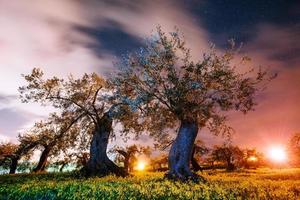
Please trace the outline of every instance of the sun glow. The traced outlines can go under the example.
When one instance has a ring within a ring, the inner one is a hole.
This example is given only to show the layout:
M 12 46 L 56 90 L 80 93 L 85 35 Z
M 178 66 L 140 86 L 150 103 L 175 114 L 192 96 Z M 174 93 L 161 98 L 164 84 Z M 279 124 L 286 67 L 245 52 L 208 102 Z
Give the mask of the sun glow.
M 270 148 L 269 153 L 269 158 L 276 162 L 277 162 L 281 163 L 286 161 L 287 160 L 287 156 L 284 148 L 279 146 L 275 146 L 277 147 L 273 146 L 275 147 Z
M 142 171 L 145 170 L 146 163 L 143 161 L 139 161 L 136 167 L 136 168 L 138 171 Z
M 257 157 L 253 156 L 250 156 L 248 159 L 248 160 L 253 162 L 257 161 Z

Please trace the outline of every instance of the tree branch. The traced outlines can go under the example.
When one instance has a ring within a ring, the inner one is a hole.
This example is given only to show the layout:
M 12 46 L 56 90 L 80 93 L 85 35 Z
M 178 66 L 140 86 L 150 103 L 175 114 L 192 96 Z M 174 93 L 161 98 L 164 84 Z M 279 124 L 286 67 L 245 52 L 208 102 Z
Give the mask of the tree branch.
M 80 108 L 93 120 L 96 125 L 97 123 L 97 122 L 95 118 L 93 117 L 93 113 L 92 113 L 89 111 L 83 106 L 71 99 L 63 97 L 57 96 L 51 96 L 46 98 L 47 99 L 56 99 L 61 100 L 68 101 L 74 104 Z

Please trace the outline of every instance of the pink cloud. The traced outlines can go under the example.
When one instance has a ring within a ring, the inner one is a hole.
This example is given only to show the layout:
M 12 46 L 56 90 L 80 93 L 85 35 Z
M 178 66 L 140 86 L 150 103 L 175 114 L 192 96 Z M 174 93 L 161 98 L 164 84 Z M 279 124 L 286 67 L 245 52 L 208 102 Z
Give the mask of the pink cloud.
M 235 114 L 231 117 L 230 122 L 237 132 L 234 139 L 235 143 L 245 145 L 256 147 L 265 152 L 269 146 L 275 143 L 285 145 L 292 134 L 300 131 L 300 108 L 299 104 L 300 100 L 300 92 L 299 88 L 300 84 L 300 70 L 299 66 L 300 62 L 300 58 L 295 53 L 300 50 L 300 43 L 297 37 L 300 33 L 300 30 L 296 28 L 278 27 L 264 24 L 260 26 L 257 33 L 257 37 L 245 47 L 246 51 L 253 59 L 253 63 L 268 67 L 272 71 L 279 72 L 279 76 L 269 84 L 266 90 L 261 93 L 258 98 L 258 105 L 255 111 L 248 114 L 249 115 Z

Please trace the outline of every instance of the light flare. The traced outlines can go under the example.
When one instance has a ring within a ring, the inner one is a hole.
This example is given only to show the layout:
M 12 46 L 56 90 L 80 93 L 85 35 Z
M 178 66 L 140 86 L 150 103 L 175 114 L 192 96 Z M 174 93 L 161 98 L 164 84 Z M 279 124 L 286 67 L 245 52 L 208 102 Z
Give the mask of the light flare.
M 247 159 L 250 161 L 254 162 L 258 160 L 256 156 L 251 156 Z
M 269 151 L 269 158 L 275 162 L 282 163 L 286 161 L 287 160 L 287 156 L 284 148 L 280 146 L 273 146 L 275 147 L 271 147 Z
M 136 168 L 138 171 L 142 171 L 145 170 L 146 164 L 144 161 L 139 161 L 136 167 Z

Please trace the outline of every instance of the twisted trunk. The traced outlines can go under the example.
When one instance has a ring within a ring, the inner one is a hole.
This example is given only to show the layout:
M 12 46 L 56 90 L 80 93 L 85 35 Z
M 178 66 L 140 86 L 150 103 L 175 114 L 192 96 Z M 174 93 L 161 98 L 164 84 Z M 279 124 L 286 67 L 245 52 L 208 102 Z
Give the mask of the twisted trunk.
M 49 146 L 45 146 L 45 147 L 40 157 L 38 164 L 34 170 L 32 171 L 37 172 L 41 172 L 45 171 L 46 163 L 47 165 L 47 160 L 49 156 L 51 149 L 51 147 Z
M 17 168 L 18 162 L 20 158 L 20 156 L 15 156 L 11 158 L 11 161 L 9 174 L 15 174 Z
M 116 164 L 109 159 L 107 155 L 107 147 L 109 139 L 110 134 L 112 129 L 112 120 L 109 116 L 108 114 L 104 114 L 104 115 L 101 119 L 99 124 L 98 125 L 95 129 L 90 148 L 90 158 L 87 164 L 84 169 L 85 175 L 88 176 L 104 176 L 110 174 L 115 174 L 119 176 L 125 176 L 126 174 L 124 170 L 116 165 Z
M 190 168 L 190 163 L 192 155 L 192 151 L 193 147 L 198 131 L 198 126 L 196 122 L 186 121 L 181 121 L 181 125 L 177 136 L 171 147 L 169 154 L 169 171 L 166 175 L 167 178 L 184 181 L 191 180 L 195 181 L 199 181 L 201 177 L 193 173 L 192 172 Z

